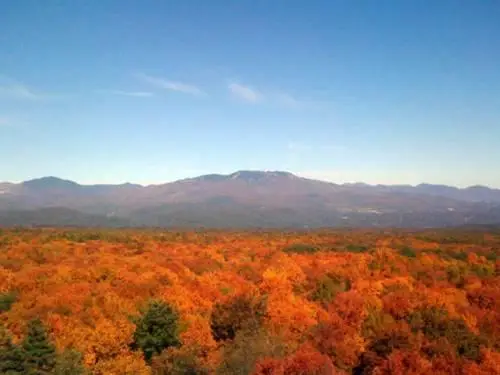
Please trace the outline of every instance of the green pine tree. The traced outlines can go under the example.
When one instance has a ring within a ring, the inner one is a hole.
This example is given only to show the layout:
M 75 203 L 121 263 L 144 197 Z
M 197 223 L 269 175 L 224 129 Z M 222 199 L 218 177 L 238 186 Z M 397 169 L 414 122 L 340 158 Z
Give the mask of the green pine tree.
M 4 293 L 0 293 L 0 313 L 5 312 L 10 310 L 12 306 L 16 301 L 18 297 L 17 293 L 12 291 L 10 292 Z
M 82 363 L 82 354 L 75 350 L 65 350 L 59 355 L 58 355 L 56 364 L 54 368 L 53 375 L 84 375 L 88 373 Z
M 42 375 L 49 374 L 54 369 L 56 362 L 56 351 L 54 345 L 49 341 L 47 333 L 43 324 L 39 319 L 35 319 L 29 322 L 27 334 L 22 345 L 25 355 L 25 374 Z
M 132 347 L 143 351 L 146 361 L 150 361 L 153 355 L 159 354 L 166 348 L 180 346 L 178 321 L 179 319 L 178 314 L 166 303 L 162 301 L 151 301 L 142 315 L 133 320 L 136 325 L 136 329 L 134 333 L 134 341 Z
M 11 337 L 7 331 L 4 327 L 0 326 L 0 374 L 13 375 L 24 374 L 24 363 L 25 361 L 24 354 L 21 348 L 13 343 Z

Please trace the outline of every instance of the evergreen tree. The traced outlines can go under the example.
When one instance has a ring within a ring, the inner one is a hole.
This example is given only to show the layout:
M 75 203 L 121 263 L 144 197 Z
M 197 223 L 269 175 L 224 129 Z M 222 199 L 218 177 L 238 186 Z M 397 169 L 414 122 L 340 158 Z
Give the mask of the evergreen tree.
M 88 374 L 82 363 L 82 354 L 75 350 L 66 350 L 57 357 L 56 364 L 53 373 L 55 375 L 83 375 Z
M 49 340 L 45 329 L 42 322 L 38 319 L 35 319 L 29 322 L 27 334 L 22 344 L 25 354 L 25 360 L 26 374 L 41 375 L 49 374 L 53 370 L 56 363 L 56 351 L 54 345 Z
M 11 338 L 8 332 L 0 325 L 0 374 L 13 375 L 24 374 L 24 354 L 21 348 L 13 343 Z
M 178 323 L 178 315 L 172 307 L 163 301 L 151 301 L 141 316 L 134 319 L 136 325 L 136 329 L 134 333 L 134 341 L 132 347 L 143 351 L 145 359 L 149 362 L 154 354 L 159 354 L 165 349 L 172 347 L 176 347 L 180 345 Z
M 17 293 L 13 292 L 9 292 L 5 293 L 0 293 L 0 313 L 4 312 L 9 311 L 14 303 L 16 302 L 17 298 Z

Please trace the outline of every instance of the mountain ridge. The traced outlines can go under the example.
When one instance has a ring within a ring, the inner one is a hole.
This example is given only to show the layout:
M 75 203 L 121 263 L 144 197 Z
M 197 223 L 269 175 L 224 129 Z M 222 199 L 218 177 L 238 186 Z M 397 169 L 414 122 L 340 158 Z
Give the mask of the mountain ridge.
M 143 187 L 156 186 L 170 184 L 182 181 L 201 179 L 222 179 L 233 178 L 239 175 L 258 174 L 270 176 L 287 176 L 292 178 L 303 179 L 322 182 L 342 186 L 371 187 L 411 187 L 415 188 L 422 187 L 450 188 L 459 190 L 478 189 L 486 189 L 500 192 L 500 188 L 493 187 L 485 185 L 478 184 L 462 187 L 438 183 L 423 182 L 416 184 L 382 184 L 376 183 L 372 184 L 360 181 L 339 183 L 335 182 L 301 176 L 288 171 L 270 170 L 260 171 L 262 170 L 240 170 L 227 174 L 219 173 L 214 173 L 188 177 L 170 181 L 151 184 L 141 184 L 128 181 L 120 183 L 97 183 L 85 184 L 61 177 L 53 176 L 46 176 L 38 177 L 16 183 L 8 181 L 0 181 L 0 186 L 7 184 L 11 185 L 26 184 L 30 184 L 38 182 L 46 182 L 48 181 L 62 183 L 69 183 L 81 186 L 125 186 L 130 185 L 138 187 Z
M 242 170 L 227 174 L 210 174 L 154 185 L 141 185 L 132 183 L 83 185 L 73 181 L 51 176 L 34 179 L 18 183 L 0 183 L 0 211 L 3 215 L 0 225 L 8 225 L 10 217 L 16 217 L 16 225 L 23 222 L 23 216 L 29 224 L 47 222 L 52 224 L 69 219 L 73 222 L 89 223 L 92 217 L 100 223 L 108 223 L 107 218 L 113 218 L 113 226 L 125 222 L 138 225 L 176 226 L 180 225 L 203 226 L 291 226 L 419 226 L 461 225 L 470 223 L 493 224 L 500 221 L 500 190 L 479 186 L 464 188 L 443 185 L 423 184 L 415 185 L 372 185 L 361 183 L 341 184 L 302 177 L 283 171 L 269 171 Z M 61 219 L 46 219 L 36 211 L 56 207 L 60 209 L 43 212 Z M 61 209 L 71 210 L 71 215 Z

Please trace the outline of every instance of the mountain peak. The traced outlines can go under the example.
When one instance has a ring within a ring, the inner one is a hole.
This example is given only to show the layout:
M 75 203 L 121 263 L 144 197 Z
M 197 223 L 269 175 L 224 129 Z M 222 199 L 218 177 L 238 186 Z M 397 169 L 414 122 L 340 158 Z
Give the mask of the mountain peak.
M 233 179 L 241 180 L 249 182 L 253 182 L 265 180 L 271 178 L 292 178 L 297 177 L 291 173 L 282 171 L 263 171 L 245 170 L 241 170 L 228 175 L 228 178 Z
M 196 181 L 217 182 L 221 182 L 229 180 L 245 181 L 251 183 L 268 181 L 269 180 L 298 178 L 298 177 L 289 172 L 281 171 L 270 171 L 248 170 L 240 170 L 227 175 L 221 174 L 209 174 L 187 179 L 183 181 Z
M 37 189 L 65 188 L 72 188 L 80 186 L 73 181 L 67 180 L 52 176 L 45 177 L 29 180 L 22 183 L 25 187 Z

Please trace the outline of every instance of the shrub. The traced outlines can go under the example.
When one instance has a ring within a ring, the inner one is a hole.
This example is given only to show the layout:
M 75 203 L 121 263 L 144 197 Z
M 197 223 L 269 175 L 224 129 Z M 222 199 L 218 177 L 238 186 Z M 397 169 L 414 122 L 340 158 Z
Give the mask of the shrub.
M 382 311 L 376 310 L 371 310 L 365 319 L 361 328 L 361 332 L 363 337 L 368 338 L 373 338 L 379 336 L 389 327 L 394 324 L 395 320 L 391 315 Z
M 458 251 L 448 250 L 446 252 L 447 257 L 457 260 L 464 261 L 466 261 L 468 256 L 467 252 L 462 251 L 456 252 Z
M 375 338 L 367 348 L 367 350 L 360 356 L 358 365 L 352 369 L 352 374 L 358 375 L 373 374 L 375 369 L 380 366 L 387 357 L 395 350 L 401 350 L 410 349 L 411 347 L 410 337 L 408 336 L 407 332 L 395 330 L 388 331 L 385 331 Z
M 407 335 L 403 333 L 397 332 L 384 332 L 381 337 L 379 337 L 374 341 L 371 344 L 367 350 L 371 351 L 375 353 L 379 356 L 385 358 L 389 356 L 395 349 L 407 349 L 411 346 Z
M 153 375 L 206 375 L 210 372 L 200 364 L 197 358 L 197 352 L 182 352 L 176 349 L 174 350 L 168 349 L 170 350 L 164 350 L 160 355 L 153 357 L 151 365 L 151 370 Z
M 285 247 L 283 250 L 286 253 L 306 253 L 304 254 L 310 253 L 314 253 L 320 250 L 317 246 L 309 244 L 297 243 L 296 244 L 292 244 Z
M 12 306 L 17 300 L 17 293 L 13 292 L 9 292 L 5 293 L 1 293 L 0 296 L 0 313 L 4 312 L 9 311 Z
M 348 246 L 347 244 L 346 250 L 349 252 L 358 253 L 362 253 L 368 251 L 368 246 L 362 245 L 349 244 Z
M 496 253 L 495 250 L 489 251 L 491 252 L 486 253 L 485 258 L 489 261 L 495 262 L 496 260 L 500 258 L 499 256 L 500 255 Z
M 211 315 L 210 323 L 212 335 L 216 341 L 233 340 L 239 330 L 245 329 L 250 331 L 258 329 L 266 314 L 267 308 L 265 299 L 241 295 L 233 298 L 225 303 L 217 303 Z
M 471 332 L 463 320 L 459 319 L 450 319 L 447 314 L 446 310 L 436 308 L 432 307 L 413 313 L 409 318 L 410 325 L 414 331 L 422 331 L 425 336 L 432 340 L 438 340 L 445 338 L 454 348 L 457 354 L 468 359 L 477 361 L 480 357 L 480 347 L 486 342 L 480 337 Z
M 86 375 L 87 372 L 82 363 L 82 355 L 78 351 L 72 350 L 65 350 L 57 357 L 56 364 L 54 368 L 53 375 Z
M 253 374 L 256 368 L 256 364 L 261 360 L 265 358 L 278 358 L 283 356 L 285 352 L 285 347 L 281 341 L 276 337 L 271 336 L 262 328 L 257 330 L 241 329 L 236 335 L 234 340 L 224 346 L 222 361 L 216 371 L 216 375 L 242 375 Z
M 408 317 L 409 324 L 413 331 L 422 331 L 426 336 L 432 340 L 434 340 L 442 336 L 443 336 L 442 326 L 443 327 L 442 321 L 443 323 L 447 318 L 447 311 L 443 309 L 434 307 L 430 307 L 413 313 Z
M 152 300 L 139 317 L 133 318 L 136 328 L 133 337 L 132 349 L 139 349 L 143 351 L 145 360 L 149 362 L 154 355 L 159 354 L 165 349 L 172 347 L 176 347 L 180 346 L 178 321 L 179 319 L 177 312 L 169 305 L 162 301 Z
M 333 300 L 337 294 L 346 291 L 350 289 L 350 282 L 342 280 L 338 278 L 330 276 L 325 276 L 317 281 L 316 287 L 312 295 L 312 300 L 327 304 Z
M 415 258 L 417 254 L 415 250 L 407 246 L 399 250 L 399 254 L 406 257 L 411 258 Z
M 492 265 L 474 264 L 471 267 L 471 271 L 479 277 L 481 278 L 485 278 L 489 277 L 494 276 L 495 272 L 495 270 L 493 266 Z
M 455 265 L 451 265 L 447 270 L 447 278 L 449 282 L 453 284 L 458 288 L 463 288 L 465 282 L 465 278 L 467 275 L 467 271 L 463 267 L 459 267 Z

